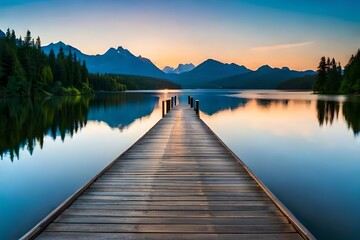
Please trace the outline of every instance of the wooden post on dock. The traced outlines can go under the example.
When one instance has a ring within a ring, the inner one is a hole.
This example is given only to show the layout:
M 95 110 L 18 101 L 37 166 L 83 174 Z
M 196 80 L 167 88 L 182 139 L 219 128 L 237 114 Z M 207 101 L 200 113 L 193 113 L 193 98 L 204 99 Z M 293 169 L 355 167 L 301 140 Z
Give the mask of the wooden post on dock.
M 174 104 L 176 107 L 177 103 L 177 96 L 174 96 Z
M 188 96 L 188 104 L 190 104 L 190 96 Z
M 200 117 L 199 112 L 199 100 L 196 100 L 195 104 L 196 103 L 195 105 L 196 109 L 196 114 L 199 118 Z
M 193 97 L 190 97 L 190 107 L 193 108 Z
M 170 112 L 170 99 L 166 100 L 167 105 L 166 103 L 166 109 L 167 109 L 166 113 Z
M 174 99 L 175 98 L 171 97 L 171 108 L 175 107 L 174 106 Z
M 165 101 L 162 101 L 162 117 L 166 116 L 165 115 Z

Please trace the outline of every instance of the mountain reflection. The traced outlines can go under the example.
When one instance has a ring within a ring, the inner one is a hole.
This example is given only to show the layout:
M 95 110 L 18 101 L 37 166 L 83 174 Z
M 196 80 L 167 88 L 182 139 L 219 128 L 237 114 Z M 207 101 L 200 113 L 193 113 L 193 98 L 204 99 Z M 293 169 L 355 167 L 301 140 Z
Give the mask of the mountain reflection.
M 223 110 L 229 109 L 234 110 L 246 105 L 248 101 L 248 99 L 234 97 L 230 96 L 222 95 L 195 95 L 194 97 L 195 99 L 200 101 L 200 110 L 208 115 L 212 115 Z
M 140 93 L 133 93 L 129 94 L 123 93 L 125 94 L 113 94 L 99 95 L 94 98 L 91 102 L 90 109 L 88 116 L 88 120 L 100 121 L 105 122 L 112 128 L 118 128 L 121 130 L 128 126 L 137 119 L 151 114 L 158 103 L 159 97 L 148 94 Z
M 59 136 L 63 142 L 67 135 L 71 137 L 83 127 L 91 120 L 105 122 L 111 127 L 117 127 L 121 129 L 129 125 L 137 119 L 147 115 L 151 114 L 158 102 L 158 97 L 144 94 L 115 94 L 111 95 L 101 95 L 94 97 L 55 97 L 44 99 L 27 99 L 21 98 L 0 100 L 0 108 L 2 115 L 0 123 L 0 157 L 3 158 L 4 154 L 8 154 L 12 162 L 15 157 L 19 158 L 20 149 L 27 148 L 31 155 L 37 143 L 43 149 L 44 137 L 51 136 L 54 140 Z

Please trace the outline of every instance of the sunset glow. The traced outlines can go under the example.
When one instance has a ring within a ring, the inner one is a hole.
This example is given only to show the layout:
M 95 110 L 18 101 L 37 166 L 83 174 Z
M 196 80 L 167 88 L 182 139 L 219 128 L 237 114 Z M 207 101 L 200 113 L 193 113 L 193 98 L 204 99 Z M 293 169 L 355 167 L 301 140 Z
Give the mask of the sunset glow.
M 18 35 L 24 35 L 27 29 L 31 30 L 34 36 L 40 35 L 43 45 L 62 40 L 88 54 L 102 54 L 112 47 L 123 46 L 136 55 L 141 55 L 150 59 L 160 68 L 167 66 L 176 66 L 180 63 L 192 63 L 196 65 L 209 58 L 229 63 L 233 62 L 254 69 L 265 64 L 275 67 L 287 66 L 295 70 L 316 69 L 320 56 L 329 55 L 346 64 L 349 58 L 360 46 L 360 16 L 355 10 L 359 8 L 359 3 L 354 2 L 350 4 L 335 0 L 324 6 L 322 1 L 272 1 L 271 5 L 266 1 L 198 1 L 146 1 L 142 0 L 126 1 L 69 1 L 20 0 L 16 1 L 5 0 L 0 2 L 0 28 L 4 31 L 8 28 L 15 29 Z

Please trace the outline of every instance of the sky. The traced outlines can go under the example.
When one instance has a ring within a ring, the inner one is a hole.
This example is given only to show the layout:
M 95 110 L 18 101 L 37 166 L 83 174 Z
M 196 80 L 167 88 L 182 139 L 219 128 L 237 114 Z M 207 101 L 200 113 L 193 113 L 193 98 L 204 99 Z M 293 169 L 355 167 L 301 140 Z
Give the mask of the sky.
M 316 69 L 321 56 L 333 57 L 344 66 L 360 46 L 360 1 L 352 0 L 275 0 L 271 1 L 263 0 L 154 0 L 38 0 L 0 0 L 0 28 L 4 31 L 8 28 L 15 30 L 18 36 L 24 36 L 28 28 L 34 37 L 40 36 L 43 45 L 55 42 L 62 41 L 77 48 L 87 54 L 103 54 L 111 47 L 122 46 L 137 56 L 141 55 L 152 60 L 154 64 L 161 68 L 168 66 L 176 67 L 179 63 L 192 63 L 196 65 L 210 58 L 227 63 L 234 63 L 255 69 L 265 64 L 275 67 L 287 66 L 295 70 Z

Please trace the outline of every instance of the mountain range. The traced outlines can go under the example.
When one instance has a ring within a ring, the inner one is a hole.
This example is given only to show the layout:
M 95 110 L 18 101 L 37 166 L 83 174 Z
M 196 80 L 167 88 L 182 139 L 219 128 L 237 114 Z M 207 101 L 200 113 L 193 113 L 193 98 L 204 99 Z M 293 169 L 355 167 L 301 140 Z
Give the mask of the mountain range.
M 88 55 L 75 48 L 60 41 L 57 43 L 52 43 L 41 48 L 45 54 L 49 54 L 52 48 L 56 55 L 62 47 L 66 55 L 70 51 L 76 54 L 78 59 L 85 60 L 89 71 L 93 73 L 103 73 L 122 74 L 152 77 L 166 79 L 178 84 L 183 88 L 232 88 L 247 89 L 252 88 L 261 89 L 276 89 L 280 83 L 292 79 L 315 74 L 313 70 L 301 71 L 290 70 L 288 67 L 278 68 L 272 68 L 267 65 L 261 66 L 256 70 L 252 70 L 234 63 L 223 63 L 213 59 L 209 59 L 195 67 L 193 64 L 180 64 L 176 69 L 169 67 L 165 67 L 162 71 L 158 68 L 148 59 L 141 56 L 135 56 L 128 50 L 120 46 L 116 49 L 111 47 L 105 54 Z
M 120 46 L 116 49 L 111 47 L 105 54 L 89 55 L 83 53 L 79 50 L 75 48 L 60 41 L 61 42 L 56 43 L 52 43 L 41 48 L 47 54 L 49 54 L 52 48 L 57 55 L 61 47 L 67 55 L 69 51 L 76 54 L 78 59 L 86 61 L 87 67 L 91 73 L 105 73 L 120 74 L 133 75 L 154 77 L 161 78 L 166 78 L 166 74 L 159 69 L 148 59 L 141 56 L 136 57 L 129 51 L 125 49 Z
M 235 75 L 218 79 L 208 82 L 206 87 L 210 88 L 214 88 L 249 89 L 276 89 L 279 84 L 290 79 L 298 78 L 306 76 L 315 74 L 315 72 L 310 70 L 304 71 L 297 71 L 291 70 L 287 67 L 279 68 L 272 68 L 268 65 L 264 65 L 256 70 L 257 71 L 252 71 L 242 74 Z
M 185 72 L 175 76 L 169 76 L 171 80 L 180 85 L 184 88 L 201 88 L 207 86 L 207 83 L 214 80 L 225 77 L 247 73 L 251 71 L 245 67 L 233 63 L 229 64 L 223 63 L 212 59 L 208 59 L 199 65 L 189 72 Z
M 191 63 L 187 64 L 179 64 L 177 68 L 175 68 L 167 66 L 166 67 L 162 69 L 162 71 L 168 74 L 179 74 L 181 73 L 190 71 L 194 69 L 195 67 L 196 66 Z

